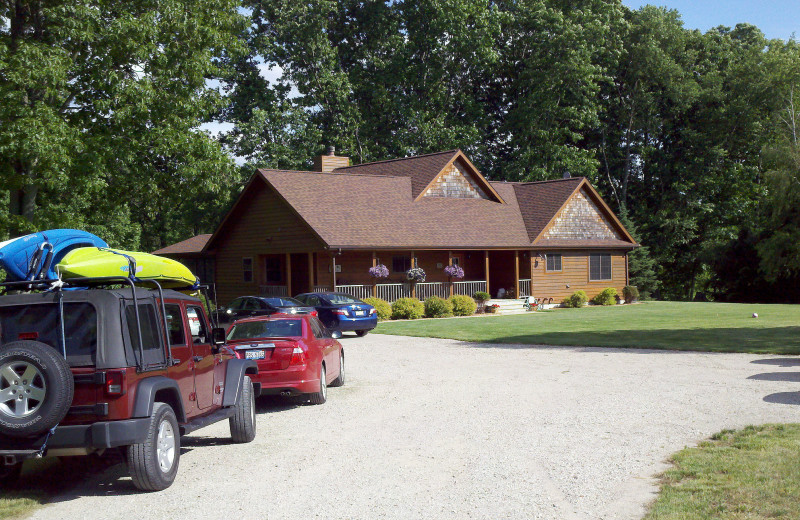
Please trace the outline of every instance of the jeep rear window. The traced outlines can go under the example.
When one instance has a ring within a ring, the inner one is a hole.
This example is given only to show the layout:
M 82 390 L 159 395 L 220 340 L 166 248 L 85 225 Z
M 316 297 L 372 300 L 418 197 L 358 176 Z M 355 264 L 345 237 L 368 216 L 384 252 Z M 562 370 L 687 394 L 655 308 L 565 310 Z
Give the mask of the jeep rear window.
M 22 339 L 29 339 L 46 343 L 61 352 L 59 309 L 57 304 L 31 304 L 0 307 L 0 340 L 3 344 Z M 85 302 L 64 302 L 64 327 L 66 343 L 67 360 L 70 366 L 94 366 L 97 344 L 97 314 L 93 305 Z

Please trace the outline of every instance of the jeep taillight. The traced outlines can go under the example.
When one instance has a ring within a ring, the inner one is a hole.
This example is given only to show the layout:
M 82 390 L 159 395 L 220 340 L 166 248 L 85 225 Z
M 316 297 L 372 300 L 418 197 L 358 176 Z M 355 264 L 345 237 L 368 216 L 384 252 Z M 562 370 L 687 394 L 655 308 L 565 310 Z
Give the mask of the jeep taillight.
M 106 372 L 106 379 L 105 392 L 108 396 L 117 397 L 121 396 L 125 394 L 125 371 L 117 370 Z
M 306 365 L 306 357 L 305 353 L 301 347 L 297 346 L 293 350 L 290 365 Z

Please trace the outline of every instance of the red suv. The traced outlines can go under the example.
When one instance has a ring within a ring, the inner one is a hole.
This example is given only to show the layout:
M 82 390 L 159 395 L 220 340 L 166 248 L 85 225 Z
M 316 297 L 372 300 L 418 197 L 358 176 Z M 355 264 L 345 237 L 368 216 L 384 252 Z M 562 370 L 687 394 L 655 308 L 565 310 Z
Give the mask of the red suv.
M 261 387 L 250 379 L 259 372 L 255 362 L 237 358 L 225 347 L 223 329 L 210 329 L 206 313 L 199 299 L 156 286 L 153 290 L 137 287 L 127 278 L 113 279 L 80 279 L 69 283 L 94 288 L 71 290 L 59 287 L 49 291 L 49 282 L 0 284 L 0 290 L 37 289 L 44 291 L 0 295 L 0 483 L 17 479 L 24 459 L 46 456 L 100 454 L 113 448 L 123 451 L 134 485 L 141 490 L 161 490 L 172 484 L 178 469 L 181 435 L 228 418 L 234 442 L 249 442 L 255 437 L 255 399 Z M 110 283 L 129 287 L 111 289 Z

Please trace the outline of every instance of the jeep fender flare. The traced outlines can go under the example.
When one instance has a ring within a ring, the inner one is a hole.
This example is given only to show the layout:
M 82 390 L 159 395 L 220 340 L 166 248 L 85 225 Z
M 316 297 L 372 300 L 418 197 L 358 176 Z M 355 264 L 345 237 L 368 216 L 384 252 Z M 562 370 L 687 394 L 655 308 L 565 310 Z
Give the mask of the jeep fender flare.
M 171 406 L 177 418 L 179 423 L 186 423 L 186 416 L 181 395 L 180 389 L 176 381 L 163 376 L 155 376 L 146 378 L 140 381 L 136 388 L 136 395 L 133 410 L 133 417 L 151 417 L 153 410 L 155 401 L 163 402 Z
M 245 375 L 258 374 L 258 368 L 255 360 L 234 359 L 230 359 L 227 364 L 227 369 L 225 377 L 224 393 L 222 403 L 223 407 L 233 406 L 239 401 L 239 397 L 242 391 L 242 382 Z M 257 398 L 260 392 L 260 384 L 254 394 Z

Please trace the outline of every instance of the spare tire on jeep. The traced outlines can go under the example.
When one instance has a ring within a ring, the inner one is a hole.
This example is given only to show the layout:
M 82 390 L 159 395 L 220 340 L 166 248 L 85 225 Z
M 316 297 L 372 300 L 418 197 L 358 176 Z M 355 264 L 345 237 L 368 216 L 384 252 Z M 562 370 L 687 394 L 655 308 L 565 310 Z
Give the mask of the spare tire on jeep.
M 12 437 L 26 437 L 41 434 L 56 426 L 65 416 L 73 400 L 74 382 L 68 363 L 61 354 L 52 347 L 42 342 L 25 340 L 12 342 L 0 346 L 0 434 Z

